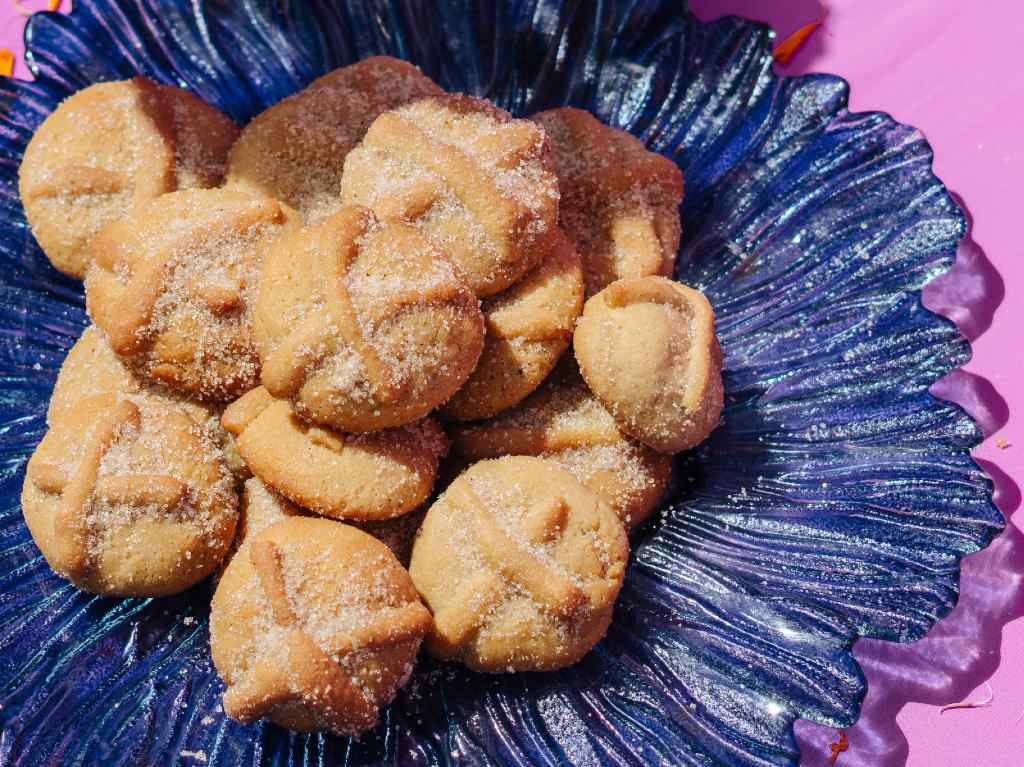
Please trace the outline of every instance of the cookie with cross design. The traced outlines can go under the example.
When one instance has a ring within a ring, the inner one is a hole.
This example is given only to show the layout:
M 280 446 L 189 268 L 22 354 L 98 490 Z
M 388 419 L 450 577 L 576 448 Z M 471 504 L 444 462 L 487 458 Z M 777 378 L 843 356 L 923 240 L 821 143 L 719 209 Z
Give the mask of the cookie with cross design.
M 342 199 L 347 203 L 368 206 L 382 219 L 408 221 L 454 260 L 478 297 L 491 296 L 506 289 L 543 261 L 553 246 L 558 216 L 559 191 L 545 134 L 534 122 L 516 119 L 486 101 L 466 96 L 441 96 L 424 99 L 381 115 L 369 127 L 361 145 L 347 155 L 342 182 Z
M 539 458 L 518 456 L 478 462 L 461 474 L 430 507 L 414 544 L 409 574 L 434 617 L 425 647 L 437 658 L 460 661 L 475 670 L 497 672 L 554 670 L 577 662 L 605 635 L 628 560 L 628 542 L 621 522 L 602 500 L 558 466 Z
M 211 435 L 178 407 L 148 401 L 138 403 L 112 394 L 81 400 L 74 412 L 54 423 L 28 463 L 22 495 L 22 508 L 29 530 L 53 570 L 84 590 L 107 596 L 161 596 L 182 592 L 210 574 L 225 556 L 234 536 L 238 509 L 233 480 Z
M 400 222 L 380 222 L 367 208 L 351 207 L 275 243 L 264 261 L 252 323 L 263 363 L 262 382 L 272 396 L 289 400 L 301 417 L 342 432 L 363 432 L 399 426 L 418 420 L 449 398 L 469 377 L 483 349 L 484 323 L 478 301 L 450 261 L 413 226 Z
M 70 276 L 83 278 L 91 261 L 90 243 L 103 226 L 124 216 L 129 210 L 164 193 L 180 189 L 214 187 L 222 181 L 227 154 L 239 131 L 230 119 L 189 92 L 176 87 L 156 84 L 143 76 L 129 80 L 96 84 L 77 92 L 60 104 L 36 131 L 26 149 L 19 172 L 19 189 L 28 221 L 40 246 L 55 267 Z
M 234 447 L 233 439 L 219 423 L 223 408 L 216 403 L 194 400 L 158 383 L 149 383 L 134 375 L 114 353 L 101 330 L 95 326 L 89 326 L 69 351 L 60 369 L 51 397 L 47 413 L 47 422 L 51 425 L 73 414 L 83 400 L 102 395 L 112 395 L 126 398 L 136 403 L 153 402 L 182 408 L 197 424 L 208 430 L 223 453 L 228 466 L 238 479 L 243 480 L 251 476 Z
M 103 330 L 112 349 L 133 372 L 145 380 L 159 383 L 198 399 L 225 402 L 258 384 L 260 365 L 251 330 L 250 309 L 263 247 L 296 223 L 295 214 L 274 200 L 241 192 L 219 189 L 179 191 L 164 195 L 135 209 L 130 215 L 104 228 L 93 241 L 94 263 L 86 278 L 86 303 L 91 319 Z
M 211 649 L 215 666 L 226 683 L 223 705 L 228 716 L 246 723 L 264 717 L 292 730 L 305 731 L 325 730 L 341 735 L 355 735 L 376 725 L 380 708 L 391 701 L 410 676 L 422 640 L 431 623 L 430 614 L 421 602 L 409 576 L 385 545 L 355 527 L 324 519 L 293 517 L 274 525 L 252 538 L 224 571 L 212 601 L 210 621 Z
M 671 456 L 657 452 L 627 437 L 618 427 L 615 420 L 588 388 L 580 375 L 569 353 L 540 388 L 517 406 L 484 421 L 451 425 L 449 429 L 454 460 L 465 464 L 506 455 L 531 455 L 543 457 L 565 469 L 584 485 L 603 499 L 629 530 L 648 518 L 657 507 L 669 484 L 672 466 Z
M 441 457 L 447 452 L 447 440 L 439 425 L 429 417 L 401 427 L 360 434 L 344 433 L 306 422 L 297 417 L 287 401 L 273 398 L 264 387 L 258 387 L 230 405 L 224 412 L 221 423 L 236 439 L 236 448 L 253 474 L 269 486 L 300 506 L 332 518 L 359 521 L 384 520 L 407 513 L 425 501 L 432 491 Z
M 385 56 L 375 56 L 333 71 L 315 80 L 300 92 L 275 104 L 254 118 L 243 130 L 231 149 L 226 186 L 275 198 L 298 210 L 308 223 L 316 222 L 341 208 L 340 188 L 345 157 L 359 142 L 374 119 L 382 113 L 424 97 L 442 94 L 442 89 L 408 62 Z
M 552 251 L 541 264 L 510 288 L 483 301 L 482 306 L 487 328 L 484 348 L 479 361 L 470 378 L 442 408 L 441 415 L 456 420 L 475 420 L 490 417 L 520 402 L 543 382 L 569 344 L 575 324 L 583 305 L 583 281 L 580 261 L 570 240 L 559 230 Z
M 637 139 L 625 132 L 605 125 L 588 112 L 569 106 L 540 113 L 531 118 L 544 129 L 550 139 L 561 192 L 560 221 L 577 246 L 583 262 L 588 297 L 617 279 L 653 275 L 671 275 L 681 235 L 679 208 L 683 195 L 683 176 L 678 167 L 669 159 L 650 151 Z
M 718 424 L 723 404 L 721 369 L 722 356 L 715 330 L 715 318 L 712 306 L 701 292 L 661 276 L 616 281 L 588 300 L 573 337 L 574 352 L 584 379 L 624 432 L 659 452 L 674 453 L 691 448 L 703 441 Z

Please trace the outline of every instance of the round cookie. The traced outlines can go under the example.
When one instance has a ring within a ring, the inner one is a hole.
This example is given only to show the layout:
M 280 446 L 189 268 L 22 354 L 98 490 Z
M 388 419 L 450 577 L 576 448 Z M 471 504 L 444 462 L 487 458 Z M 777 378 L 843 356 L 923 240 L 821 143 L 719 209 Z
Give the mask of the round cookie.
M 237 450 L 255 476 L 292 501 L 325 516 L 340 519 L 366 521 L 388 519 L 412 511 L 428 498 L 433 488 L 440 459 L 447 450 L 447 440 L 437 423 L 429 418 L 401 427 L 363 434 L 346 434 L 310 424 L 297 417 L 287 401 L 274 399 L 262 386 L 249 392 L 226 409 L 222 419 L 223 427 L 236 437 Z
M 101 227 L 124 216 L 132 207 L 175 189 L 215 186 L 221 182 L 227 154 L 239 131 L 230 119 L 195 96 L 177 87 L 157 84 L 142 76 L 130 80 L 95 84 L 70 96 L 39 126 L 25 150 L 19 173 L 19 190 L 27 218 L 42 249 L 56 268 L 72 277 L 83 278 L 92 259 L 88 246 Z
M 580 370 L 588 385 L 613 416 L 622 430 L 649 447 L 664 453 L 674 453 L 691 448 L 703 441 L 718 424 L 723 404 L 721 371 L 722 355 L 715 333 L 713 309 L 703 293 L 661 276 L 616 281 L 588 300 L 574 334 L 573 345 Z
M 413 222 L 436 246 L 451 257 L 479 297 L 491 296 L 509 287 L 545 258 L 553 245 L 558 215 L 558 185 L 544 132 L 527 120 L 517 120 L 486 101 L 466 96 L 444 96 L 425 99 L 381 115 L 371 124 L 361 145 L 347 155 L 342 183 L 342 197 L 346 203 L 366 205 L 384 220 L 398 219 Z
M 454 266 L 414 228 L 402 222 L 379 223 L 369 210 L 353 206 L 275 243 L 264 261 L 252 323 L 263 363 L 262 382 L 273 396 L 290 400 L 304 418 L 342 431 L 363 432 L 399 426 L 418 420 L 449 398 L 469 377 L 483 349 L 484 323 L 477 299 L 458 275 Z
M 509 457 L 476 463 L 457 478 L 430 508 L 414 544 L 410 568 L 412 579 L 434 616 L 426 644 L 429 654 L 444 660 L 459 660 L 474 670 L 495 672 L 552 670 L 576 663 L 605 635 L 624 575 L 629 551 L 625 532 L 617 517 L 600 499 L 557 466 L 535 457 Z
M 302 731 L 326 730 L 341 735 L 353 735 L 375 726 L 380 708 L 391 701 L 410 676 L 420 644 L 430 624 L 430 614 L 421 603 L 407 573 L 383 543 L 350 526 L 323 519 L 293 517 L 276 524 L 256 535 L 225 569 L 212 601 L 210 620 L 211 650 L 214 664 L 227 685 L 222 707 L 230 717 L 246 723 L 265 717 L 286 728 Z
M 73 414 L 83 400 L 102 395 L 112 395 L 126 398 L 137 404 L 151 402 L 179 407 L 194 421 L 208 431 L 222 451 L 228 467 L 237 478 L 244 481 L 250 474 L 235 449 L 233 439 L 220 424 L 222 408 L 214 404 L 188 399 L 182 395 L 158 384 L 146 384 L 129 371 L 109 346 L 101 330 L 95 326 L 89 326 L 69 351 L 61 367 L 51 397 L 47 414 L 47 423 L 51 425 Z
M 237 498 L 230 475 L 211 437 L 179 408 L 150 402 L 139 403 L 109 395 L 82 400 L 74 413 L 54 423 L 29 461 L 22 496 L 23 513 L 31 534 L 53 570 L 84 590 L 107 596 L 160 596 L 182 592 L 210 574 L 225 556 L 233 539 L 237 516 Z
M 220 189 L 179 191 L 167 194 L 136 208 L 130 215 L 104 228 L 93 241 L 94 263 L 86 278 L 87 308 L 92 319 L 105 333 L 112 349 L 133 372 L 149 381 L 159 382 L 195 398 L 219 401 L 230 399 L 258 384 L 259 359 L 252 337 L 249 309 L 263 246 L 294 223 L 293 214 L 273 200 Z
M 679 208 L 683 194 L 683 176 L 678 167 L 668 159 L 647 150 L 642 143 L 626 132 L 604 125 L 586 111 L 565 107 L 536 114 L 532 119 L 544 128 L 551 142 L 561 195 L 560 221 L 576 244 L 583 262 L 588 297 L 617 279 L 653 275 L 671 276 L 681 235 Z
M 442 408 L 442 415 L 458 420 L 475 420 L 489 417 L 518 403 L 541 384 L 569 345 L 574 327 L 583 305 L 583 280 L 579 258 L 567 237 L 559 230 L 552 251 L 544 261 L 511 288 L 482 302 L 487 331 L 483 351 L 475 369 L 468 380 Z
M 465 463 L 508 455 L 533 455 L 542 457 L 564 468 L 580 482 L 604 500 L 629 530 L 648 518 L 661 501 L 671 477 L 672 461 L 670 457 L 627 439 L 618 428 L 613 418 L 588 389 L 573 366 L 561 364 L 542 387 L 516 407 L 484 422 L 454 425 L 450 430 L 454 454 Z
M 345 157 L 359 142 L 374 119 L 382 113 L 423 97 L 441 94 L 442 90 L 410 63 L 384 56 L 376 56 L 333 71 L 312 82 L 307 88 L 269 108 L 256 117 L 243 129 L 230 154 L 227 185 L 278 199 L 299 211 L 307 221 L 315 222 L 341 208 L 340 189 Z

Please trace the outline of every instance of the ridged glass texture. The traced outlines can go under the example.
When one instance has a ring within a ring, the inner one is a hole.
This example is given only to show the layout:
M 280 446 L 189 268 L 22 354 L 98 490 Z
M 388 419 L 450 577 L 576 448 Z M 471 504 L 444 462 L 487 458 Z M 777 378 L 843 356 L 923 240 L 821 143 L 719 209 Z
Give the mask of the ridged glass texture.
M 865 684 L 849 648 L 858 635 L 907 640 L 920 636 L 955 604 L 960 556 L 985 546 L 1004 524 L 990 499 L 990 484 L 968 455 L 979 430 L 958 407 L 929 396 L 928 385 L 968 359 L 969 347 L 949 322 L 921 308 L 920 286 L 949 267 L 964 229 L 963 215 L 931 172 L 931 151 L 920 133 L 878 113 L 850 114 L 845 82 L 829 75 L 784 79 L 772 74 L 768 29 L 732 18 L 704 26 L 678 2 L 518 0 L 514 1 L 78 0 L 70 15 L 38 14 L 28 24 L 28 49 L 36 82 L 0 81 L 0 670 L 0 763 L 14 765 L 262 764 L 789 765 L 798 760 L 791 726 L 797 716 L 840 726 L 855 720 Z M 715 306 L 726 363 L 727 404 L 722 425 L 702 448 L 677 460 L 677 481 L 661 516 L 635 535 L 632 563 L 609 636 L 578 666 L 550 675 L 482 676 L 425 662 L 376 731 L 357 742 L 232 723 L 218 709 L 221 686 L 209 662 L 206 586 L 165 601 L 109 600 L 81 594 L 49 571 L 23 525 L 18 499 L 26 460 L 44 432 L 44 409 L 61 360 L 86 323 L 81 286 L 50 269 L 26 227 L 16 190 L 17 165 L 30 134 L 62 98 L 93 82 L 142 74 L 190 88 L 242 122 L 325 71 L 376 52 L 409 58 L 447 88 L 486 96 L 520 116 L 564 103 L 585 107 L 675 160 L 687 174 L 678 278 L 707 292 Z

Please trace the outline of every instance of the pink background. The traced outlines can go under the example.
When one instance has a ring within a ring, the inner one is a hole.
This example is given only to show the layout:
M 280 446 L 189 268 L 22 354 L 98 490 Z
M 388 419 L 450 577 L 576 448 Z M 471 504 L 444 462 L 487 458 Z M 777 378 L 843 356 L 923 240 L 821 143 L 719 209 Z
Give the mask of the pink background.
M 1024 302 L 1017 297 L 1024 281 L 1024 247 L 1020 232 L 1024 219 L 1019 186 L 1024 180 L 1024 2 L 1016 0 L 829 0 L 827 21 L 782 73 L 830 72 L 851 82 L 851 110 L 884 110 L 925 132 L 935 151 L 935 171 L 969 211 L 973 222 L 972 237 L 958 253 L 958 276 L 942 290 L 928 291 L 926 302 L 954 318 L 974 345 L 973 361 L 945 387 L 980 420 L 988 437 L 974 454 L 997 482 L 997 502 L 1017 528 L 1024 522 L 1024 513 L 1013 516 L 1021 500 L 1016 482 L 1024 481 L 1024 429 L 1017 414 L 1024 409 L 1024 366 L 1021 361 L 1024 330 Z M 851 749 L 839 756 L 838 766 L 907 764 L 911 767 L 1020 767 L 1024 762 L 1024 656 L 1024 538 L 1016 528 L 989 549 L 966 560 L 963 596 L 956 610 L 923 641 L 902 648 L 861 641 L 856 651 L 867 671 L 870 687 L 861 723 L 847 731 Z M 705 20 L 731 13 L 769 22 L 782 37 L 822 14 L 818 0 L 691 0 L 691 7 Z M 797 729 L 806 765 L 824 765 L 835 731 L 803 724 Z M 9 0 L 0 0 L 0 43 L 17 51 L 16 76 L 28 75 L 21 57 L 21 17 Z M 986 680 L 995 694 L 990 708 L 939 714 L 940 705 L 987 694 Z M 21 0 L 25 9 L 42 9 L 44 0 Z M 966 312 L 945 307 L 967 304 Z M 999 450 L 997 438 L 1011 444 Z

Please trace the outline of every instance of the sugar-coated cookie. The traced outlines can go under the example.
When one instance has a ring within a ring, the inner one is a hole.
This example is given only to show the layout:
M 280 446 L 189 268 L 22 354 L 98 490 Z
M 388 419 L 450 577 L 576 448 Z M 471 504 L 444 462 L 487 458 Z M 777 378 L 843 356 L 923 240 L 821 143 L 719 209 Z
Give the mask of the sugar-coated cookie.
M 420 644 L 431 620 L 408 575 L 384 544 L 354 527 L 325 519 L 292 517 L 271 526 L 251 539 L 224 571 L 213 598 L 210 619 L 211 650 L 215 666 L 227 685 L 223 705 L 228 716 L 246 723 L 265 717 L 284 727 L 301 731 L 325 730 L 341 735 L 354 735 L 376 725 L 380 708 L 390 702 L 411 673 Z
M 574 353 L 587 383 L 624 432 L 657 451 L 673 453 L 691 448 L 703 441 L 718 424 L 723 403 L 721 371 L 722 356 L 715 332 L 714 310 L 701 292 L 661 276 L 616 281 L 587 301 L 573 338 Z
M 29 461 L 22 496 L 23 512 L 31 534 L 53 570 L 88 592 L 111 596 L 161 596 L 183 591 L 209 575 L 225 556 L 233 540 L 238 510 L 233 480 L 210 434 L 178 407 L 147 402 L 139 403 L 109 395 L 82 400 L 74 412 L 55 421 Z
M 437 658 L 461 661 L 472 669 L 491 672 L 552 670 L 575 663 L 601 639 L 607 630 L 628 559 L 628 542 L 622 524 L 606 504 L 562 469 L 538 457 L 508 457 L 474 464 L 458 477 L 429 509 L 414 545 L 409 574 L 434 616 L 426 647 Z
M 252 337 L 249 310 L 261 256 L 261 248 L 295 223 L 293 215 L 276 201 L 241 192 L 219 189 L 171 192 L 135 208 L 131 214 L 105 227 L 93 240 L 94 263 L 86 278 L 87 307 L 92 320 L 104 331 L 113 350 L 133 372 L 147 380 L 159 382 L 195 398 L 227 401 L 256 385 L 259 378 L 259 358 Z
M 180 407 L 198 424 L 208 430 L 223 453 L 228 467 L 237 478 L 244 481 L 249 475 L 248 471 L 234 447 L 233 439 L 220 424 L 222 407 L 214 403 L 192 400 L 164 386 L 144 382 L 129 371 L 109 346 L 102 331 L 95 326 L 89 326 L 69 351 L 61 367 L 51 397 L 47 414 L 47 423 L 52 425 L 74 413 L 83 400 L 102 395 L 112 395 L 126 398 L 137 404 L 149 402 Z
M 438 424 L 429 418 L 401 427 L 362 434 L 347 434 L 311 424 L 297 417 L 287 401 L 274 399 L 262 386 L 249 392 L 226 409 L 222 419 L 223 427 L 236 437 L 237 450 L 255 476 L 292 501 L 321 515 L 348 520 L 369 521 L 397 517 L 414 509 L 429 497 L 436 479 L 439 461 L 447 450 L 447 439 Z
M 249 123 L 231 149 L 227 185 L 278 199 L 298 210 L 307 221 L 314 222 L 341 208 L 340 189 L 345 158 L 362 138 L 370 124 L 381 113 L 423 97 L 441 94 L 442 90 L 410 63 L 384 56 L 376 56 L 333 71 L 312 82 L 307 88 L 267 109 Z
M 264 261 L 253 321 L 263 365 L 262 382 L 273 396 L 290 400 L 302 417 L 345 432 L 362 432 L 404 425 L 421 418 L 450 397 L 469 378 L 484 345 L 484 323 L 478 301 L 450 261 L 412 226 L 399 222 L 380 223 L 366 208 L 351 207 L 276 242 Z
M 422 100 L 381 115 L 369 128 L 361 145 L 347 156 L 342 183 L 343 200 L 369 207 L 381 218 L 411 221 L 437 246 L 454 260 L 478 296 L 491 296 L 507 288 L 544 259 L 553 245 L 558 215 L 558 186 L 544 132 L 528 120 L 517 120 L 486 101 L 466 96 L 441 96 Z
M 26 149 L 19 173 L 19 190 L 28 220 L 42 249 L 56 268 L 71 276 L 83 278 L 91 261 L 90 242 L 103 226 L 122 217 L 134 206 L 176 189 L 217 186 L 222 180 L 227 154 L 239 131 L 226 116 L 188 92 L 172 86 L 159 85 L 141 76 L 130 80 L 95 84 L 76 93 L 61 103 L 36 131 Z
M 603 499 L 629 529 L 643 522 L 657 507 L 667 488 L 671 475 L 672 458 L 628 439 L 619 429 L 611 415 L 588 389 L 570 360 L 565 360 L 538 390 L 517 406 L 485 421 L 453 425 L 450 431 L 455 458 L 465 463 L 508 455 L 536 455 L 556 463 Z
M 683 193 L 683 176 L 678 167 L 667 158 L 647 150 L 642 143 L 626 132 L 604 125 L 586 111 L 565 107 L 539 113 L 532 118 L 545 129 L 551 141 L 561 192 L 560 222 L 575 242 L 583 261 L 588 297 L 617 279 L 653 275 L 671 275 L 681 234 L 679 208 Z
M 571 242 L 562 232 L 558 232 L 552 251 L 543 262 L 512 287 L 482 302 L 487 331 L 483 352 L 470 378 L 442 409 L 443 416 L 459 420 L 475 420 L 489 417 L 518 403 L 543 382 L 569 344 L 575 324 L 583 305 L 583 281 L 580 261 Z

